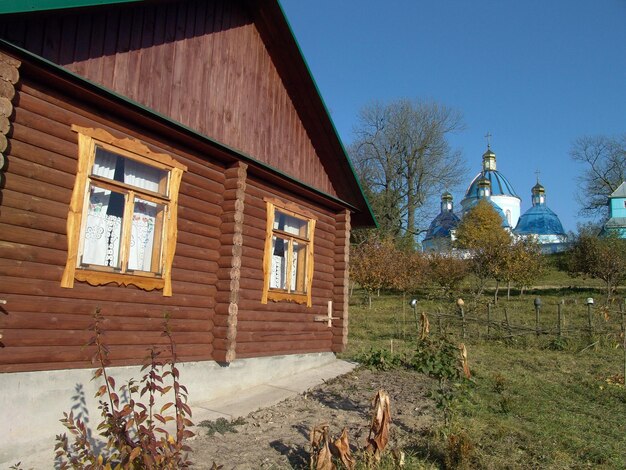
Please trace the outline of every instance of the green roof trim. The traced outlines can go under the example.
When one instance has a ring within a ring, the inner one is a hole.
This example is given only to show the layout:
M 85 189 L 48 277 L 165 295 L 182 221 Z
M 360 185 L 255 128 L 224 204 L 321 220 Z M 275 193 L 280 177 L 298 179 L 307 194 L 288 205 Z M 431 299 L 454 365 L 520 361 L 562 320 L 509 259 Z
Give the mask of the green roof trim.
M 47 67 L 64 77 L 96 90 L 100 93 L 141 111 L 151 117 L 181 130 L 202 141 L 219 148 L 246 162 L 251 163 L 296 184 L 297 185 L 349 209 L 358 212 L 358 208 L 348 202 L 312 186 L 276 168 L 227 145 L 213 139 L 175 120 L 107 88 L 72 72 L 42 57 L 0 38 L 0 44 L 22 56 L 26 57 L 41 66 Z
M 24 13 L 40 11 L 83 7 L 87 7 L 112 4 L 137 2 L 142 0 L 2 0 L 0 3 L 0 14 Z

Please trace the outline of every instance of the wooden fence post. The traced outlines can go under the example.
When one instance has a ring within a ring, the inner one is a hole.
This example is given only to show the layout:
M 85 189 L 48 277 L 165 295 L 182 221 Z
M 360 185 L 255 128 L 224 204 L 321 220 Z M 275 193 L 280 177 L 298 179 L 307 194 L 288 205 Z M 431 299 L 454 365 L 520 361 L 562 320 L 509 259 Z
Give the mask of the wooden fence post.
M 492 306 L 490 302 L 487 305 L 488 309 L 487 310 L 487 333 L 488 337 L 490 336 L 491 324 L 491 316 Z
M 624 350 L 624 385 L 626 388 L 626 325 L 625 321 L 626 299 L 623 300 L 625 301 L 620 304 L 619 308 L 622 315 L 622 347 Z
M 536 336 L 539 337 L 540 333 L 539 320 L 541 304 L 541 299 L 537 296 L 534 300 L 535 314 L 536 320 L 535 324 Z
M 504 309 L 505 320 L 507 329 L 509 336 L 512 336 L 512 332 L 510 324 L 508 314 L 508 310 L 506 306 Z
M 462 334 L 462 338 L 466 338 L 466 328 L 465 317 L 464 306 L 464 302 L 462 298 L 457 299 L 457 305 L 460 311 L 461 319 Z
M 557 327 L 558 335 L 559 339 L 562 335 L 562 301 L 557 304 L 557 319 L 558 323 Z
M 588 320 L 588 324 L 590 340 L 594 339 L 593 338 L 593 329 L 592 312 L 593 298 L 588 298 L 586 301 L 587 306 Z

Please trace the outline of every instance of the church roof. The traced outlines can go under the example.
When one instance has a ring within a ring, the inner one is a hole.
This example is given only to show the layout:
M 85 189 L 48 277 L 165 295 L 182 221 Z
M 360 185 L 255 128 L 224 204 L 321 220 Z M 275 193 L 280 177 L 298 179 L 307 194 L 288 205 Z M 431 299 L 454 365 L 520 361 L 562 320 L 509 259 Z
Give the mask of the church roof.
M 514 233 L 521 235 L 527 235 L 531 234 L 538 235 L 566 235 L 563 227 L 557 215 L 543 203 L 532 207 L 521 216 L 515 229 Z
M 459 217 L 455 215 L 452 211 L 444 211 L 439 214 L 431 223 L 425 237 L 425 240 L 436 238 L 449 238 L 451 234 L 451 230 L 454 230 L 458 225 L 460 221 Z
M 607 228 L 625 228 L 626 226 L 626 217 L 616 217 L 610 219 L 605 223 L 604 227 Z
M 615 198 L 626 198 L 626 181 L 625 181 L 621 183 L 621 185 L 608 197 Z
M 489 180 L 491 184 L 491 195 L 494 196 L 504 195 L 508 196 L 519 197 L 507 179 L 497 170 L 485 170 L 482 172 L 478 173 L 469 186 L 465 194 L 465 198 L 478 198 L 478 183 L 482 176 Z

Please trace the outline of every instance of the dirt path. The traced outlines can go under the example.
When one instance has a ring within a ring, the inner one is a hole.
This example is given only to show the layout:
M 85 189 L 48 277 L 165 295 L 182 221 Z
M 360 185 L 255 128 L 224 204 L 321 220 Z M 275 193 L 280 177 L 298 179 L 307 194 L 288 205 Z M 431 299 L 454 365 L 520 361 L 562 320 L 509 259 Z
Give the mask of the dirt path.
M 315 426 L 324 423 L 330 424 L 330 435 L 338 437 L 343 427 L 347 427 L 353 452 L 363 446 L 367 437 L 371 418 L 370 405 L 375 394 L 381 388 L 387 391 L 391 400 L 392 426 L 390 446 L 405 448 L 418 440 L 420 435 L 434 422 L 434 405 L 427 395 L 433 383 L 422 375 L 400 370 L 382 372 L 360 369 L 316 387 L 307 393 L 284 401 L 272 407 L 253 412 L 245 418 L 246 424 L 236 426 L 237 432 L 216 433 L 208 437 L 205 428 L 198 427 L 198 435 L 190 443 L 194 451 L 192 457 L 194 468 L 209 469 L 214 461 L 223 466 L 224 470 L 239 469 L 261 469 L 308 468 L 308 449 L 309 431 Z

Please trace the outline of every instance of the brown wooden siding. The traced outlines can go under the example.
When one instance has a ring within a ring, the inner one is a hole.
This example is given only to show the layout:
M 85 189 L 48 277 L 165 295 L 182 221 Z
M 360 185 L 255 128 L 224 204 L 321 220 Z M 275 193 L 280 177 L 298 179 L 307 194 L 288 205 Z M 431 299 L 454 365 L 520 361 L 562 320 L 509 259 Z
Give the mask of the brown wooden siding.
M 160 332 L 164 312 L 168 311 L 180 361 L 207 360 L 212 358 L 213 327 L 224 178 L 223 168 L 207 160 L 162 142 L 141 130 L 101 117 L 103 111 L 86 109 L 83 105 L 36 82 L 24 79 L 18 86 L 6 157 L 8 162 L 4 170 L 0 216 L 0 273 L 1 297 L 7 300 L 0 318 L 4 347 L 0 349 L 0 372 L 88 367 L 92 350 L 83 347 L 91 335 L 85 330 L 92 322 L 92 313 L 99 306 L 106 319 L 104 326 L 113 364 L 141 364 L 149 345 L 164 345 Z M 77 137 L 70 129 L 71 124 L 102 128 L 118 136 L 129 136 L 146 142 L 156 151 L 168 153 L 189 167 L 180 188 L 177 250 L 172 269 L 173 297 L 163 297 L 161 290 L 147 292 L 137 288 L 112 285 L 94 287 L 77 281 L 72 289 L 60 288 L 60 281 L 67 254 L 66 219 L 76 169 Z
M 333 272 L 335 225 L 332 213 L 323 211 L 301 199 L 295 198 L 250 177 L 247 182 L 244 213 L 243 242 L 237 321 L 236 358 L 326 351 L 330 351 L 332 344 L 332 330 L 323 323 L 314 321 L 315 315 L 327 315 L 327 300 L 333 300 Z M 317 220 L 314 238 L 314 271 L 312 291 L 312 307 L 285 301 L 278 302 L 270 301 L 265 305 L 261 303 L 263 284 L 263 256 L 267 218 L 265 196 L 295 203 L 314 214 Z M 222 303 L 218 293 L 214 331 L 216 349 L 228 326 L 226 319 L 221 310 L 226 308 Z
M 23 21 L 13 18 L 0 25 L 1 36 L 78 74 L 115 91 L 219 141 L 244 152 L 306 183 L 332 195 L 337 195 L 292 101 L 244 3 L 227 0 L 199 0 L 151 5 L 109 6 L 105 9 L 68 13 L 50 13 Z

